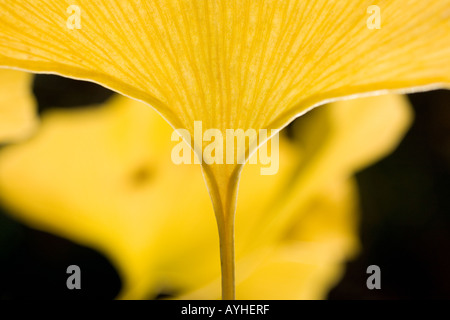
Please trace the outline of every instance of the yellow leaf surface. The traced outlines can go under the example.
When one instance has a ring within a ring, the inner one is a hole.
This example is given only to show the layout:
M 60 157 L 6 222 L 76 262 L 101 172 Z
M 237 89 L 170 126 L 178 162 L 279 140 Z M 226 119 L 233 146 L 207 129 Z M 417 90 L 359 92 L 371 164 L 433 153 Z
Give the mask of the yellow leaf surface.
M 450 84 L 450 1 L 382 0 L 376 2 L 381 11 L 382 25 L 380 30 L 369 30 L 367 8 L 374 3 L 368 0 L 314 1 L 286 0 L 203 0 L 199 1 L 185 0 L 34 0 L 25 2 L 0 0 L 0 65 L 16 67 L 36 72 L 48 72 L 95 81 L 131 97 L 142 100 L 154 106 L 175 128 L 188 128 L 192 133 L 195 120 L 202 120 L 204 128 L 233 129 L 281 128 L 293 118 L 319 103 L 351 95 L 380 91 L 446 85 Z M 71 30 L 66 26 L 76 11 L 67 11 L 71 4 L 80 8 L 80 29 Z

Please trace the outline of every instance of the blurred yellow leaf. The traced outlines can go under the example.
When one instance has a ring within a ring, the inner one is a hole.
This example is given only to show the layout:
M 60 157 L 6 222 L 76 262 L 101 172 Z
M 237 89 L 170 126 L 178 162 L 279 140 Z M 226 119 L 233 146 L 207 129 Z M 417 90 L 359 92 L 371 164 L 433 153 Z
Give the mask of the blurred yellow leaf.
M 157 114 L 138 102 L 122 97 L 117 97 L 101 108 L 72 111 L 52 111 L 45 115 L 39 133 L 29 142 L 9 147 L 0 153 L 0 198 L 18 218 L 31 226 L 61 235 L 104 252 L 118 268 L 125 283 L 120 298 L 153 298 L 162 292 L 175 293 L 178 298 L 194 298 L 213 299 L 219 298 L 220 277 L 218 243 L 211 205 L 197 165 L 176 165 L 169 159 L 174 143 L 169 141 L 172 130 Z M 358 156 L 350 156 L 341 140 L 350 134 L 370 133 L 373 147 L 365 158 L 364 166 L 383 155 L 397 143 L 406 129 L 411 117 L 406 102 L 401 97 L 389 96 L 363 100 L 324 107 L 325 112 L 320 112 L 300 123 L 313 126 L 325 124 L 330 135 L 323 137 L 314 132 L 302 136 L 304 140 L 291 142 L 282 135 L 280 141 L 280 170 L 277 175 L 260 176 L 260 165 L 248 165 L 243 173 L 238 211 L 252 213 L 237 215 L 236 246 L 238 299 L 272 298 L 277 299 L 324 298 L 328 290 L 341 276 L 344 261 L 355 254 L 358 247 L 357 230 L 357 195 L 351 178 Z M 360 125 L 338 127 L 340 107 Z M 303 171 L 310 160 L 327 168 L 327 176 Z M 332 152 L 313 153 L 308 146 L 315 138 L 318 144 L 333 145 Z M 305 193 L 297 184 L 305 179 L 315 189 Z M 367 129 L 376 126 L 380 117 L 388 119 L 379 128 L 385 135 Z M 365 140 L 355 139 L 352 147 L 370 149 Z M 372 107 L 381 103 L 380 108 Z
M 35 129 L 37 121 L 35 114 L 36 103 L 30 89 L 32 75 L 24 72 L 10 70 L 4 69 L 0 69 L 0 143 L 13 142 L 28 137 Z

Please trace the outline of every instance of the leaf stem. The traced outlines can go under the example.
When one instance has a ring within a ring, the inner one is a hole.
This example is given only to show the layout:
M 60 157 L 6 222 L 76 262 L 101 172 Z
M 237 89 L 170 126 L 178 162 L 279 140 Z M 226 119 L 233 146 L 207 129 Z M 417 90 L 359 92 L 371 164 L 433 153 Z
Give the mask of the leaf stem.
M 220 226 L 218 222 L 220 249 L 221 268 L 222 278 L 222 300 L 235 300 L 235 274 L 234 241 L 234 214 L 233 217 L 228 217 Z
M 210 167 L 203 165 L 202 167 L 212 202 L 216 218 L 218 228 L 220 248 L 221 271 L 222 279 L 222 300 L 235 300 L 235 257 L 234 234 L 235 217 L 237 194 L 238 185 L 242 166 L 236 167 L 231 170 L 230 174 L 221 177 L 220 181 L 216 181 L 217 175 L 213 173 Z

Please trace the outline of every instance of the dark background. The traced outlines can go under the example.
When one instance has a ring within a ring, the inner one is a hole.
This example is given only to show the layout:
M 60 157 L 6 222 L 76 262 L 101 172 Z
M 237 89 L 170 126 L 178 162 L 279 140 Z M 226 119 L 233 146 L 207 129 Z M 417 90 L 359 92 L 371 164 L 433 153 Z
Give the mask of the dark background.
M 413 94 L 409 96 L 416 114 L 413 126 L 397 150 L 388 157 L 357 175 L 360 190 L 361 214 L 360 236 L 362 243 L 362 251 L 356 259 L 348 263 L 345 278 L 329 293 L 329 299 L 450 299 L 450 91 L 440 91 Z M 14 220 L 0 204 L 0 299 L 113 299 L 120 290 L 121 282 L 117 272 L 104 256 L 94 250 L 77 245 L 66 239 L 32 229 Z M 111 92 L 94 84 L 66 79 L 55 76 L 38 75 L 34 83 L 34 92 L 37 98 L 40 113 L 51 106 L 72 108 L 77 106 L 101 103 L 111 96 Z M 66 268 L 74 263 L 83 269 L 82 290 L 69 291 L 66 287 Z M 368 290 L 366 286 L 366 270 L 369 265 L 378 265 L 381 269 L 381 290 Z

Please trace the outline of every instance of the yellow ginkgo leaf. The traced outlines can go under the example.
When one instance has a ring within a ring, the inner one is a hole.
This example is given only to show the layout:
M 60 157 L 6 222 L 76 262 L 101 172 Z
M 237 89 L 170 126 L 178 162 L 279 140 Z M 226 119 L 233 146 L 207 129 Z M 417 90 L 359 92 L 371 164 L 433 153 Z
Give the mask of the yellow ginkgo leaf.
M 199 165 L 174 165 L 169 159 L 174 143 L 170 142 L 171 128 L 155 113 L 138 102 L 118 96 L 102 108 L 73 111 L 54 111 L 44 116 L 39 134 L 28 142 L 6 148 L 0 155 L 0 198 L 18 218 L 31 226 L 61 235 L 105 252 L 123 275 L 124 285 L 121 298 L 155 297 L 161 292 L 176 292 L 179 298 L 218 299 L 220 282 L 219 257 L 212 208 L 201 178 Z M 321 157 L 333 157 L 327 161 L 317 156 L 307 146 L 318 138 L 312 133 L 304 136 L 302 143 L 289 141 L 282 135 L 280 141 L 280 172 L 276 175 L 260 176 L 260 165 L 248 165 L 243 173 L 240 198 L 237 205 L 240 211 L 253 213 L 237 215 L 237 231 L 238 299 L 271 298 L 276 299 L 323 298 L 330 286 L 339 279 L 344 261 L 355 253 L 358 248 L 355 187 L 349 179 L 356 162 L 346 154 L 347 150 L 339 140 L 349 134 L 358 135 L 380 117 L 392 119 L 383 123 L 380 130 L 386 130 L 386 135 L 374 134 L 370 161 L 374 161 L 386 152 L 386 148 L 397 143 L 405 130 L 410 115 L 405 103 L 398 97 L 375 97 L 361 105 L 351 102 L 328 106 L 321 112 L 301 123 L 311 125 L 326 124 L 328 132 L 335 131 L 326 140 L 336 135 L 334 153 L 320 153 Z M 362 126 L 337 127 L 331 118 L 340 106 Z M 328 176 L 302 174 L 305 165 L 313 156 L 318 163 L 328 163 Z M 295 186 L 298 179 L 307 179 L 315 189 L 307 193 Z M 366 147 L 366 141 L 355 140 L 354 148 Z M 371 108 L 378 103 L 384 103 L 381 108 Z M 264 229 L 270 221 L 274 222 L 269 229 Z M 360 110 L 370 108 L 366 114 Z
M 29 136 L 36 126 L 36 121 L 35 110 L 36 106 L 35 101 L 30 90 L 30 86 L 32 75 L 23 72 L 3 69 L 0 69 L 0 143 L 14 142 Z
M 227 129 L 256 130 L 255 143 L 233 149 L 243 159 L 265 140 L 259 133 L 260 129 L 281 129 L 293 119 L 320 104 L 350 96 L 375 94 L 388 91 L 423 90 L 450 85 L 450 0 L 429 1 L 415 0 L 379 0 L 375 6 L 371 0 L 203 0 L 199 1 L 189 0 L 34 0 L 25 2 L 0 0 L 0 65 L 94 81 L 123 94 L 150 104 L 162 114 L 174 128 L 187 130 L 190 135 L 184 137 L 201 157 L 205 148 L 192 141 L 196 121 L 201 121 L 203 130 L 218 129 L 224 137 Z M 233 298 L 233 234 L 236 197 L 242 163 L 222 164 L 202 164 L 218 222 L 224 275 L 224 297 Z

